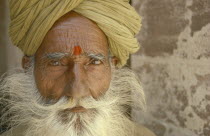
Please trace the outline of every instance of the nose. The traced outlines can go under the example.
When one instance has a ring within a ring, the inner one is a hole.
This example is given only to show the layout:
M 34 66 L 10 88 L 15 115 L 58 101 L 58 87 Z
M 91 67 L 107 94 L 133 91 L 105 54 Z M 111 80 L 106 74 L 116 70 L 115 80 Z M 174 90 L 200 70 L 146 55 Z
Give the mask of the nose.
M 68 84 L 69 88 L 65 91 L 67 91 L 66 94 L 68 96 L 76 99 L 80 99 L 91 95 L 91 94 L 88 84 L 87 77 L 84 66 L 83 65 L 83 64 L 75 62 L 73 67 L 72 70 L 73 78 L 74 76 L 73 80 L 69 81 L 72 83 L 67 83 L 71 85 L 69 86 Z

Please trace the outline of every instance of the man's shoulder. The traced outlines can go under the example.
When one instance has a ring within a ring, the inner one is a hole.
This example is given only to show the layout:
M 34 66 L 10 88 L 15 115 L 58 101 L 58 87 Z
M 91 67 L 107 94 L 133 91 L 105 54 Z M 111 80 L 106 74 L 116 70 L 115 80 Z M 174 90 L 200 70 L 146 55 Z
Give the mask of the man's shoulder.
M 142 125 L 136 124 L 135 129 L 135 135 L 133 136 L 156 136 L 152 131 Z
M 24 136 L 23 133 L 25 129 L 25 127 L 23 126 L 18 126 L 20 127 L 16 127 L 9 130 L 0 135 L 1 136 Z

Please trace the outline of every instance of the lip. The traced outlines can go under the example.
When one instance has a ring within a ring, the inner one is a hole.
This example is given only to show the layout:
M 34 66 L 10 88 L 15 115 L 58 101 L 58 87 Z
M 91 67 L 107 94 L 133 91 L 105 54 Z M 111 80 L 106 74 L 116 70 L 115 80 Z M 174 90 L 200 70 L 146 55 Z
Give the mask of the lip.
M 79 106 L 75 107 L 70 109 L 69 108 L 70 112 L 76 112 L 74 113 L 82 112 L 86 112 L 88 110 L 86 109 L 85 108 L 81 106 Z

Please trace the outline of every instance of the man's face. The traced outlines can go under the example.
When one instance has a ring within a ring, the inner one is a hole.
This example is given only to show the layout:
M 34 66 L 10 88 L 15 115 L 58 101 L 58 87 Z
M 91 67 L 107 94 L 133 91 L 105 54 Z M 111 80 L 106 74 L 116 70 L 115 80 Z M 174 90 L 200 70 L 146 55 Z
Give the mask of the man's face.
M 51 29 L 46 35 L 41 46 L 39 48 L 35 55 L 35 61 L 34 74 L 37 87 L 42 96 L 49 99 L 53 99 L 57 100 L 64 96 L 76 99 L 80 99 L 86 97 L 91 96 L 96 99 L 108 90 L 111 79 L 111 70 L 109 62 L 108 51 L 108 45 L 107 38 L 97 25 L 88 19 L 74 12 L 71 12 L 59 19 L 54 25 Z
M 111 69 L 109 62 L 108 43 L 106 37 L 96 24 L 84 17 L 74 12 L 71 12 L 59 19 L 46 35 L 42 43 L 35 55 L 35 63 L 31 63 L 31 67 L 23 71 L 18 71 L 6 78 L 4 82 L 0 83 L 0 89 L 4 96 L 0 102 L 6 104 L 9 109 L 5 116 L 8 115 L 9 119 L 4 119 L 11 122 L 11 126 L 16 126 L 23 125 L 28 127 L 25 132 L 25 136 L 70 136 L 122 136 L 133 135 L 133 122 L 125 115 L 128 107 L 133 106 L 136 100 L 137 106 L 144 107 L 144 94 L 138 81 L 134 73 L 127 69 Z M 23 67 L 27 68 L 27 62 L 24 63 L 24 58 L 28 61 L 32 60 L 28 57 L 23 57 Z M 139 99 L 131 99 L 133 94 Z M 116 59 L 112 59 L 112 62 L 116 63 Z M 54 101 L 47 101 L 49 100 L 56 100 Z M 48 99 L 42 99 L 43 97 Z

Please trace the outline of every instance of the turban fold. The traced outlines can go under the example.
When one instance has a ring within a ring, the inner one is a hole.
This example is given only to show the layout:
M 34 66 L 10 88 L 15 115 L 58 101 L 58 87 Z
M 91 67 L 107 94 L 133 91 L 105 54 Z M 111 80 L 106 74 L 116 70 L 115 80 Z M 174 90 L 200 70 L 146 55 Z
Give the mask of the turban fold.
M 11 39 L 14 45 L 21 49 L 26 55 L 30 56 L 34 55 L 37 50 L 41 44 L 45 36 L 50 29 L 57 20 L 64 15 L 70 11 L 74 11 L 86 17 L 95 22 L 104 33 L 107 37 L 111 54 L 116 57 L 120 60 L 117 66 L 121 66 L 125 65 L 130 54 L 135 53 L 139 49 L 139 45 L 137 40 L 134 36 L 139 32 L 141 25 L 141 21 L 140 17 L 133 7 L 129 4 L 129 0 L 9 0 L 10 12 L 11 24 L 10 22 L 9 32 Z

